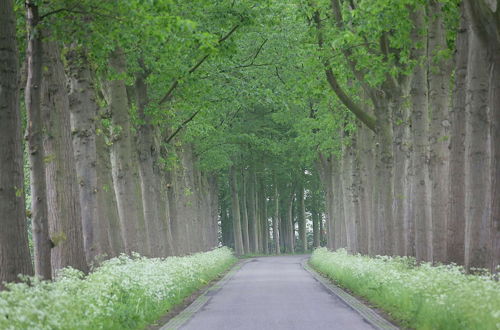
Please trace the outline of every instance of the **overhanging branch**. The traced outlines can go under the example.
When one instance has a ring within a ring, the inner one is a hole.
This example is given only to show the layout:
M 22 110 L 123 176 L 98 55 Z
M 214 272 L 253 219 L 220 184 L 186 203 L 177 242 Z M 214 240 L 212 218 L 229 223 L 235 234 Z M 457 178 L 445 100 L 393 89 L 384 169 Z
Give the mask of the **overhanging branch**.
M 327 80 L 331 88 L 335 93 L 339 99 L 347 108 L 350 111 L 373 132 L 376 132 L 376 120 L 366 112 L 347 95 L 339 84 L 337 79 L 334 73 L 328 60 L 323 58 L 323 63 Z M 320 49 L 323 49 L 324 40 L 323 38 L 321 22 L 320 16 L 318 10 L 314 14 L 313 19 L 315 23 L 317 31 L 317 35 L 318 45 Z M 331 1 L 335 3 L 335 0 Z
M 197 110 L 187 119 L 169 136 L 166 141 L 167 144 L 183 129 L 187 124 L 195 118 L 195 116 L 202 110 Z
M 159 103 L 160 105 L 171 99 L 173 93 L 176 88 L 178 87 L 180 78 L 175 78 L 170 87 Z M 211 54 L 207 54 L 201 58 L 194 66 L 189 69 L 188 74 L 188 75 L 191 74 L 197 70 L 206 60 L 210 55 Z M 218 40 L 218 45 L 222 44 L 222 43 L 230 37 L 240 26 L 241 25 L 237 24 L 224 36 Z

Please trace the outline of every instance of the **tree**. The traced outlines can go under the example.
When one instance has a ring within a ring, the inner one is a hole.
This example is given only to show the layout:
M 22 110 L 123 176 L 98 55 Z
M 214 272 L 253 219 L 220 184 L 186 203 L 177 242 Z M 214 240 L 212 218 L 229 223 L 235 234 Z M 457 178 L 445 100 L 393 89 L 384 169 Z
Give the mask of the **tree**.
M 23 156 L 21 134 L 21 116 L 19 104 L 19 59 L 16 38 L 14 7 L 14 2 L 10 0 L 1 0 L 0 5 L 0 10 L 2 14 L 0 18 L 0 70 L 2 77 L 0 81 L 0 209 L 2 229 L 0 235 L 0 290 L 3 286 L 3 282 L 16 281 L 19 274 L 31 275 L 33 271 L 28 246 L 24 194 Z

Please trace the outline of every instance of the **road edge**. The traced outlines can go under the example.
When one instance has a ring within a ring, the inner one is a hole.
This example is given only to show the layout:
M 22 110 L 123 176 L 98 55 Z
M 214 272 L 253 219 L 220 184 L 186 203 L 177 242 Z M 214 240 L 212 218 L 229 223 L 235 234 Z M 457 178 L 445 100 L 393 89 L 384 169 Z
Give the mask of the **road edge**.
M 399 328 L 381 316 L 375 311 L 369 307 L 364 304 L 356 298 L 340 288 L 334 284 L 327 278 L 317 272 L 308 264 L 309 258 L 302 260 L 302 265 L 304 269 L 310 273 L 313 277 L 325 287 L 333 294 L 339 298 L 351 308 L 357 312 L 369 323 L 373 326 L 378 329 L 388 329 L 395 330 Z
M 230 279 L 236 272 L 240 270 L 243 265 L 252 260 L 251 258 L 246 260 L 240 260 L 226 273 L 224 277 L 215 283 L 207 289 L 201 294 L 188 306 L 178 314 L 162 326 L 161 325 L 160 330 L 174 330 L 178 329 L 190 320 L 196 312 L 197 312 L 209 301 L 211 296 L 217 291 L 221 289 Z

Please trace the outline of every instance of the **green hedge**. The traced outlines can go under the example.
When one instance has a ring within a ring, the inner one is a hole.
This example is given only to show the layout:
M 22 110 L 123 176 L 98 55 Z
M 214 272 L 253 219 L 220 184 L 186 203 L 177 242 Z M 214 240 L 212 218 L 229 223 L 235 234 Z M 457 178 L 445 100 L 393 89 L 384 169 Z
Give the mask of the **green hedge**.
M 500 329 L 500 283 L 485 271 L 480 275 L 468 275 L 464 273 L 462 268 L 454 265 L 440 266 L 433 266 L 427 263 L 416 266 L 414 259 L 405 257 L 377 257 L 373 258 L 359 255 L 350 255 L 344 250 L 329 252 L 324 247 L 315 251 L 310 260 L 311 266 L 333 280 L 338 284 L 365 298 L 377 306 L 388 312 L 404 326 L 419 329 L 489 329 Z
M 105 261 L 102 265 L 86 277 L 79 271 L 69 268 L 63 270 L 55 282 L 39 281 L 31 278 L 22 283 L 8 285 L 8 290 L 0 292 L 0 329 L 134 329 L 141 328 L 157 319 L 171 308 L 215 278 L 235 263 L 236 259 L 228 248 L 222 248 L 204 253 L 200 253 L 185 257 L 170 257 L 165 259 L 147 258 L 136 255 L 130 257 L 125 255 Z

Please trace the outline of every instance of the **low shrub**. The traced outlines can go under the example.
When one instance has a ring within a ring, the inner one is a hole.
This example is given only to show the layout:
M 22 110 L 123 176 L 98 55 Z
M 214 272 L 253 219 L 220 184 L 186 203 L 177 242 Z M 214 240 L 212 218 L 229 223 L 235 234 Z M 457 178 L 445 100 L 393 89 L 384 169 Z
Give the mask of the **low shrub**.
M 480 275 L 469 275 L 464 273 L 463 268 L 455 265 L 444 265 L 436 266 L 426 263 L 417 266 L 413 258 L 403 257 L 386 257 L 382 256 L 372 257 L 357 255 L 350 255 L 344 250 L 329 252 L 325 247 L 314 251 L 310 261 L 311 266 L 333 280 L 338 284 L 365 298 L 388 313 L 401 322 L 402 326 L 419 329 L 500 329 L 500 282 L 496 281 L 490 273 L 484 272 Z
M 220 248 L 212 251 L 184 257 L 146 258 L 135 254 L 131 257 L 124 255 L 106 261 L 93 272 L 86 276 L 79 271 L 71 268 L 63 269 L 55 281 L 51 282 L 28 278 L 22 283 L 8 284 L 8 289 L 0 293 L 0 329 L 134 329 L 141 328 L 157 319 L 174 306 L 216 277 L 235 263 L 236 259 L 228 248 Z

